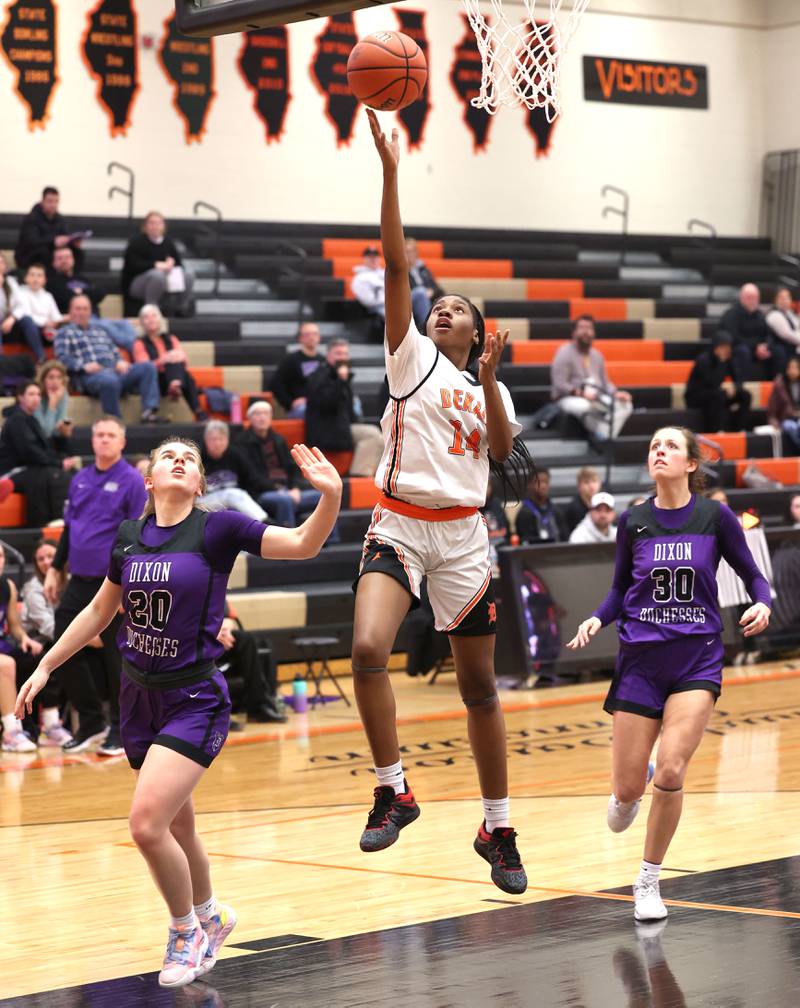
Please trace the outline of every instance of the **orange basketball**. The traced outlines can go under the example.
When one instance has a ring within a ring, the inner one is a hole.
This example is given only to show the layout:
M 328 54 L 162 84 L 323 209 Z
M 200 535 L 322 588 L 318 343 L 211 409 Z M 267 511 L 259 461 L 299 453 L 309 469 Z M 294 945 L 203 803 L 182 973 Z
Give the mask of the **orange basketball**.
M 427 64 L 424 54 L 416 41 L 403 33 L 392 31 L 375 32 L 360 40 L 351 51 L 347 66 L 348 83 L 352 92 L 362 103 L 376 110 L 391 111 L 402 109 L 420 98 L 427 80 Z

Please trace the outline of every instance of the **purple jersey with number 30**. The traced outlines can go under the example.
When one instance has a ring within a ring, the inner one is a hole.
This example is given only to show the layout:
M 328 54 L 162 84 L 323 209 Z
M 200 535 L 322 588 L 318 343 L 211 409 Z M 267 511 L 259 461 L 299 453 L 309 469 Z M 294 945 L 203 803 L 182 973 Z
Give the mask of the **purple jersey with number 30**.
M 719 635 L 722 631 L 716 575 L 720 558 L 724 557 L 742 579 L 753 601 L 771 605 L 769 584 L 756 566 L 738 522 L 730 509 L 715 501 L 693 495 L 688 505 L 680 509 L 657 509 L 652 498 L 632 508 L 623 515 L 618 528 L 616 566 L 613 587 L 595 614 L 605 626 L 617 618 L 620 642 L 627 644 L 649 643 L 674 640 L 694 634 Z

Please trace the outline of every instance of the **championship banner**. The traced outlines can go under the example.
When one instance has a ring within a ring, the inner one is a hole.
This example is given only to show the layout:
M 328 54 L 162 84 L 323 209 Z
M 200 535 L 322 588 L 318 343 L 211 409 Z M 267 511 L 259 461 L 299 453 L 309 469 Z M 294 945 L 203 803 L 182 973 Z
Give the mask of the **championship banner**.
M 479 96 L 482 71 L 482 62 L 476 39 L 466 14 L 461 14 L 465 29 L 465 35 L 457 45 L 454 54 L 454 59 L 449 76 L 451 84 L 457 95 L 464 105 L 464 120 L 473 137 L 474 152 L 486 150 L 493 117 L 484 109 L 478 109 L 471 105 L 471 98 Z
M 165 34 L 158 52 L 161 67 L 174 88 L 173 105 L 184 122 L 186 142 L 200 141 L 205 131 L 205 123 L 212 102 L 215 96 L 214 81 L 213 42 L 211 38 L 191 38 L 182 34 L 178 29 L 175 14 L 164 21 Z
M 395 10 L 399 23 L 399 30 L 417 42 L 428 63 L 428 78 L 421 97 L 416 101 L 398 112 L 398 116 L 407 133 L 410 149 L 419 149 L 423 143 L 425 127 L 431 110 L 430 89 L 431 74 L 430 69 L 430 49 L 424 23 L 425 13 L 420 11 L 413 11 L 400 8 Z
M 326 98 L 326 115 L 336 131 L 338 146 L 348 145 L 352 138 L 355 119 L 359 103 L 349 88 L 346 70 L 349 55 L 357 40 L 352 11 L 331 16 L 317 39 L 316 53 L 311 68 L 311 73 L 320 91 Z
M 245 82 L 252 91 L 255 111 L 264 124 L 267 142 L 278 141 L 282 137 L 287 109 L 292 97 L 289 88 L 289 58 L 288 31 L 285 26 L 276 26 L 248 32 L 243 35 L 243 44 L 238 57 L 238 67 Z
M 124 135 L 130 126 L 132 105 L 139 87 L 137 45 L 137 20 L 132 0 L 100 0 L 89 14 L 87 29 L 81 46 L 89 71 L 97 80 L 97 98 L 109 116 L 111 136 Z
M 57 71 L 56 12 L 54 0 L 17 0 L 8 7 L 8 19 L 0 41 L 3 53 L 13 72 L 17 74 L 16 91 L 28 111 L 28 124 L 30 129 L 45 128 L 48 106 L 58 80 Z
M 584 94 L 586 101 L 695 109 L 709 109 L 708 67 L 700 65 L 687 65 L 668 62 L 626 59 L 597 56 L 583 56 Z

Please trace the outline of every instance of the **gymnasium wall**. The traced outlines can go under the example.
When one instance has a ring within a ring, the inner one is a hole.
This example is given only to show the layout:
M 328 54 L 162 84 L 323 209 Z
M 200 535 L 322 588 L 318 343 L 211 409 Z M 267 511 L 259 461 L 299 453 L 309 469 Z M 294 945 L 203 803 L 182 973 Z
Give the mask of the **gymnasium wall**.
M 464 32 L 458 0 L 408 0 L 407 9 L 424 10 L 431 45 L 432 107 L 421 150 L 403 149 L 402 204 L 409 225 L 458 225 L 602 230 L 600 187 L 608 182 L 631 190 L 634 231 L 682 231 L 689 217 L 706 218 L 728 235 L 749 234 L 757 229 L 761 156 L 769 145 L 800 143 L 796 114 L 790 114 L 789 84 L 795 84 L 794 61 L 773 59 L 772 53 L 797 51 L 800 28 L 768 30 L 769 19 L 781 24 L 779 5 L 746 0 L 594 0 L 564 64 L 563 90 L 565 113 L 552 132 L 550 153 L 539 156 L 523 110 L 503 110 L 493 121 L 487 150 L 477 154 L 449 79 L 454 45 Z M 45 130 L 29 131 L 22 103 L 13 92 L 13 74 L 7 62 L 0 60 L 0 111 L 4 150 L 0 210 L 27 210 L 45 182 L 60 186 L 65 213 L 124 213 L 122 203 L 107 201 L 107 162 L 118 159 L 137 170 L 136 213 L 156 206 L 169 216 L 190 216 L 196 198 L 219 205 L 227 218 L 373 222 L 378 218 L 379 168 L 364 118 L 358 119 L 352 143 L 339 147 L 309 72 L 320 22 L 290 27 L 291 99 L 281 140 L 270 144 L 236 64 L 242 37 L 225 36 L 215 40 L 216 92 L 202 142 L 188 145 L 154 48 L 139 48 L 141 89 L 135 100 L 128 134 L 112 138 L 79 47 L 93 0 L 60 0 L 58 7 L 59 78 Z M 707 64 L 710 77 L 710 110 L 694 111 L 592 103 L 583 100 L 581 56 L 587 54 Z M 136 0 L 139 35 L 160 39 L 172 5 L 168 0 Z M 356 12 L 358 34 L 398 24 L 390 7 Z M 773 103 L 782 83 L 787 92 L 780 125 L 774 121 Z

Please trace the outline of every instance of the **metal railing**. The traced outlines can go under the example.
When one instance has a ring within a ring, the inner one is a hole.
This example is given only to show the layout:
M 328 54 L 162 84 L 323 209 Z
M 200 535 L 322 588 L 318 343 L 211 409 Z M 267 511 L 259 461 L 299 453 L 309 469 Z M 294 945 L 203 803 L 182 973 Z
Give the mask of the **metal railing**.
M 609 194 L 613 194 L 619 196 L 623 202 L 621 207 L 610 204 L 604 205 L 601 215 L 604 219 L 609 215 L 618 216 L 621 220 L 621 234 L 622 238 L 620 254 L 620 266 L 624 266 L 628 233 L 630 202 L 630 196 L 627 191 L 613 185 L 607 184 L 601 189 L 601 198 L 606 199 Z
M 204 209 L 214 214 L 216 219 L 214 228 L 208 230 L 213 230 L 214 238 L 214 248 L 213 252 L 214 266 L 214 275 L 213 288 L 212 292 L 214 296 L 218 296 L 221 266 L 221 232 L 223 220 L 223 216 L 221 210 L 217 207 L 203 200 L 197 200 L 194 205 L 193 210 L 193 214 L 197 217 L 199 209 Z
M 707 253 L 706 279 L 707 283 L 707 301 L 713 300 L 714 278 L 715 254 L 718 234 L 716 228 L 708 222 L 698 218 L 691 218 L 687 224 L 687 230 L 691 236 L 694 244 Z M 701 234 L 697 231 L 704 232 Z
M 128 166 L 116 161 L 110 161 L 107 166 L 107 175 L 111 176 L 112 170 L 117 169 L 127 174 L 129 187 L 125 189 L 114 184 L 109 190 L 108 195 L 109 200 L 113 199 L 114 195 L 118 194 L 128 199 L 128 213 L 127 215 L 130 220 L 133 216 L 135 187 L 135 173 L 133 169 Z

